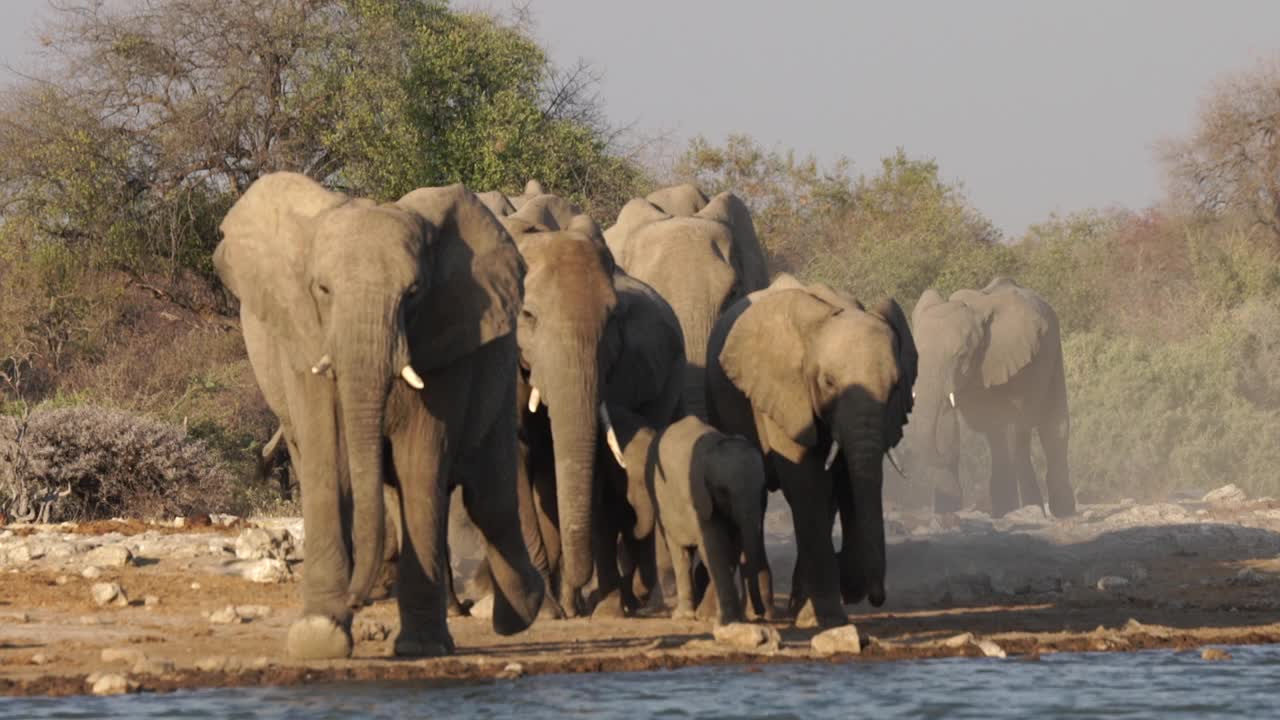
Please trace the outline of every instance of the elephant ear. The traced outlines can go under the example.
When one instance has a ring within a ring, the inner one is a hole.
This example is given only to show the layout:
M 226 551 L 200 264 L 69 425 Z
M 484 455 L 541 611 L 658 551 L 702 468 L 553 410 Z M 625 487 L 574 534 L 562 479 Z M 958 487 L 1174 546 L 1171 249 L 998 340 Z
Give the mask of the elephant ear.
M 657 207 L 667 214 L 676 217 L 684 217 L 693 216 L 707 206 L 709 200 L 702 191 L 692 184 L 686 183 L 659 189 L 646 196 L 645 200 Z
M 917 325 L 924 312 L 928 312 L 932 308 L 945 302 L 944 298 L 936 290 L 929 288 L 924 291 L 918 300 L 913 310 L 912 317 L 912 324 Z
M 769 284 L 767 260 L 758 238 L 750 212 L 745 203 L 733 193 L 723 192 L 711 199 L 709 203 L 697 213 L 698 217 L 716 220 L 729 225 L 734 238 L 729 260 L 739 274 L 743 294 L 766 288 Z
M 658 468 L 663 483 L 678 481 L 689 485 L 678 489 L 680 496 L 687 492 L 697 516 L 703 519 L 710 519 L 713 507 L 710 491 L 708 471 L 712 462 L 717 432 L 693 416 L 686 416 L 669 426 L 660 437 L 658 447 Z
M 300 368 L 309 367 L 320 358 L 321 331 L 319 319 L 308 285 L 307 262 L 318 218 L 325 212 L 349 202 L 348 196 L 324 189 L 320 184 L 303 175 L 289 172 L 277 172 L 259 177 L 230 209 L 219 227 L 224 236 L 213 253 L 213 262 L 220 279 L 240 301 L 244 310 L 272 329 L 280 337 L 299 348 L 290 359 Z
M 681 385 L 685 360 L 684 344 L 679 322 L 669 304 L 648 285 L 616 269 L 613 277 L 618 302 L 611 319 L 621 344 L 611 371 L 606 392 L 610 402 L 638 409 L 651 421 L 665 423 L 671 421 L 671 413 Z
M 1039 304 L 1027 297 L 1028 293 L 1015 285 L 998 288 L 996 292 L 974 291 L 959 291 L 951 296 L 951 300 L 960 302 L 977 312 L 986 327 L 986 341 L 981 351 L 979 368 L 984 388 L 1001 386 L 1031 363 L 1039 351 L 1042 340 L 1052 327 L 1054 320 Z
M 409 329 L 415 367 L 422 369 L 442 368 L 489 342 L 513 332 L 523 296 L 523 282 L 526 266 L 508 232 L 476 196 L 459 183 L 448 187 L 417 189 L 403 197 L 395 204 L 420 216 L 429 224 L 427 260 L 427 294 Z
M 578 207 L 561 197 L 549 194 L 541 194 L 527 200 L 514 215 L 536 225 L 541 226 L 553 231 L 566 229 L 575 216 L 582 214 Z
M 768 448 L 793 462 L 800 462 L 804 454 L 818 442 L 808 385 L 804 375 L 805 337 L 813 326 L 838 310 L 804 289 L 771 290 L 755 299 L 733 323 L 718 358 L 727 378 L 747 396 L 766 431 Z
M 517 210 L 521 209 L 526 202 L 535 197 L 546 194 L 548 192 L 543 184 L 534 178 L 527 181 L 522 194 L 517 196 L 509 196 L 508 200 L 513 207 Z
M 898 381 L 891 390 L 886 406 L 884 434 L 885 448 L 895 447 L 903 436 L 903 430 L 913 406 L 912 389 L 918 373 L 918 353 L 905 313 L 894 299 L 888 298 L 869 311 L 884 320 L 894 333 L 895 344 L 894 351 L 898 367 Z

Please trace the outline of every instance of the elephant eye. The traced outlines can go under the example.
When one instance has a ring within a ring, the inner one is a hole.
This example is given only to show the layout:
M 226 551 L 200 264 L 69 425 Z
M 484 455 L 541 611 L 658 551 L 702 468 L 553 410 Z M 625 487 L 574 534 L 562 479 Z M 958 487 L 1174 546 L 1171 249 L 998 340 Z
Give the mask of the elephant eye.
M 419 294 L 419 284 L 415 283 L 411 285 L 406 289 L 405 297 L 409 299 L 414 299 Z
M 531 312 L 529 308 L 525 307 L 521 309 L 520 319 L 531 326 L 536 325 L 536 316 Z
M 331 295 L 331 290 L 326 284 L 319 282 L 316 283 L 316 288 L 318 292 L 324 295 Z

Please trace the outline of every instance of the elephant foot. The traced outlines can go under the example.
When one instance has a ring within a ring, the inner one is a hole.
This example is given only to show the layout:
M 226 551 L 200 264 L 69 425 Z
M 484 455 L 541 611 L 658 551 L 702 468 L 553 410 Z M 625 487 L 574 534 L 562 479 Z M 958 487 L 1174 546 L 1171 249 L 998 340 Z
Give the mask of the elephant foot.
M 579 592 L 575 590 L 567 590 L 561 594 L 560 602 L 560 606 L 565 618 L 575 618 L 580 617 L 585 613 Z
M 933 509 L 935 514 L 951 513 L 958 512 L 962 509 L 962 499 L 960 495 L 947 492 L 935 489 L 933 497 Z
M 1068 488 L 1055 492 L 1055 488 L 1051 487 L 1049 490 L 1049 507 L 1050 511 L 1055 518 L 1065 518 L 1070 517 L 1076 514 L 1076 503 L 1073 492 Z
M 757 612 L 751 602 L 745 603 L 745 613 L 747 621 L 753 621 L 766 620 L 770 621 L 780 619 L 784 617 L 784 613 L 771 604 L 766 605 L 763 613 Z
M 541 620 L 561 620 L 565 618 L 565 611 L 556 598 L 552 594 L 547 594 L 539 611 L 537 618 Z
M 447 616 L 451 618 L 462 617 L 466 617 L 470 616 L 470 610 L 474 605 L 474 601 L 468 600 L 459 601 L 455 599 L 449 603 L 447 611 Z
M 620 592 L 614 591 L 602 597 L 593 610 L 591 617 L 593 619 L 618 619 L 626 617 L 626 613 Z
M 702 600 L 698 605 L 696 611 L 696 618 L 700 620 L 709 622 L 718 619 L 720 614 L 719 609 L 719 604 L 715 594 L 709 587 Z
M 287 638 L 287 651 L 290 657 L 304 660 L 339 659 L 351 657 L 353 642 L 349 629 L 326 616 L 310 615 L 295 621 L 290 627 Z
M 399 657 L 439 657 L 451 655 L 455 652 L 454 642 L 447 632 L 442 637 L 434 635 L 401 631 L 394 642 L 394 654 Z
M 692 608 L 679 608 L 674 611 L 672 615 L 672 620 L 685 621 L 692 621 L 697 619 L 697 614 Z

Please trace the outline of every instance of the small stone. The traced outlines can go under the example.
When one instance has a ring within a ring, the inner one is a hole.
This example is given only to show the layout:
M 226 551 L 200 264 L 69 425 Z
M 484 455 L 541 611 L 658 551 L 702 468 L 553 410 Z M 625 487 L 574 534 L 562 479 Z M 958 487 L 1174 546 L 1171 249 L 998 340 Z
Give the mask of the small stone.
M 861 654 L 861 642 L 857 628 L 853 625 L 846 625 L 827 630 L 814 636 L 811 641 L 811 647 L 816 654 L 826 656 L 837 654 Z
M 170 660 L 143 659 L 132 666 L 131 673 L 135 675 L 165 675 L 175 672 L 176 668 L 176 664 Z
M 235 606 L 229 605 L 222 609 L 214 612 L 209 617 L 209 622 L 216 624 L 239 624 L 245 620 L 237 613 Z
M 245 620 L 253 620 L 268 617 L 271 613 L 271 607 L 264 605 L 240 605 L 233 608 L 237 615 Z
M 145 607 L 154 607 L 159 605 L 161 601 L 159 596 L 153 595 L 147 595 L 143 597 L 143 602 Z
M 249 663 L 247 667 L 250 669 L 259 670 L 264 669 L 270 666 L 270 659 L 264 656 L 257 657 Z
M 1231 584 L 1251 586 L 1257 586 L 1265 584 L 1266 580 L 1265 576 L 1254 568 L 1244 568 L 1237 573 L 1231 580 Z
M 173 525 L 174 528 L 181 529 L 186 527 L 186 518 L 182 516 L 178 516 L 174 518 Z
M 126 606 L 128 601 L 124 591 L 118 583 L 110 582 L 112 583 L 95 583 L 91 588 L 91 594 L 95 604 L 100 607 L 104 607 L 110 604 L 117 606 Z
M 1130 585 L 1130 581 L 1126 578 L 1118 576 L 1104 576 L 1097 581 L 1096 586 L 1099 591 L 1114 591 L 1124 589 Z
M 9 562 L 13 564 L 23 564 L 29 562 L 33 559 L 30 548 L 25 543 L 10 550 L 7 555 Z
M 92 694 L 100 696 L 106 696 L 126 694 L 132 691 L 134 687 L 125 676 L 117 674 L 105 674 L 96 679 L 92 684 Z
M 472 605 L 469 611 L 470 617 L 487 620 L 492 618 L 494 603 L 494 595 L 488 594 Z
M 105 545 L 94 549 L 87 554 L 86 561 L 89 565 L 104 567 L 123 567 L 131 561 L 133 556 L 127 547 L 120 545 Z
M 731 623 L 727 625 L 719 625 L 714 628 L 713 635 L 717 642 L 741 649 L 771 652 L 778 650 L 781 640 L 776 630 L 770 626 L 744 623 Z
M 51 662 L 52 658 L 44 653 L 37 653 L 31 657 L 30 662 L 34 665 L 40 666 L 48 664 Z
M 190 585 L 190 589 L 193 590 L 200 590 L 201 586 L 199 582 L 192 582 Z
M 101 651 L 100 658 L 102 662 L 111 664 L 116 663 L 126 663 L 131 665 L 139 663 L 146 659 L 145 654 L 141 651 L 135 648 L 106 648 Z
M 523 676 L 524 672 L 523 665 L 517 662 L 513 662 L 507 664 L 497 676 L 500 679 L 514 679 Z
M 1244 503 L 1247 499 L 1246 493 L 1240 488 L 1234 484 L 1229 484 L 1206 493 L 1203 497 L 1201 501 L 1208 503 L 1220 505 L 1238 505 Z
M 954 649 L 962 648 L 974 642 L 974 636 L 970 632 L 965 632 L 942 640 L 940 644 L 946 647 Z
M 59 575 L 55 580 L 55 584 L 59 586 L 65 585 L 70 582 L 70 578 L 66 575 Z
M 287 564 L 283 560 L 275 559 L 263 559 L 251 563 L 242 570 L 242 577 L 252 582 L 265 583 L 282 583 L 288 581 L 291 577 L 291 573 Z
M 98 567 L 91 565 L 82 570 L 81 575 L 85 578 L 90 580 L 99 578 L 103 572 Z
M 1224 661 L 1232 659 L 1232 657 L 1230 653 L 1224 650 L 1216 648 L 1205 648 L 1201 654 L 1201 659 L 1208 661 Z
M 231 659 L 225 656 L 211 656 L 196 661 L 195 665 L 196 669 L 205 672 L 219 672 L 237 669 L 238 664 Z
M 996 643 L 988 639 L 984 639 L 976 640 L 974 644 L 978 647 L 981 652 L 987 657 L 1003 658 L 1007 657 L 1006 652 Z

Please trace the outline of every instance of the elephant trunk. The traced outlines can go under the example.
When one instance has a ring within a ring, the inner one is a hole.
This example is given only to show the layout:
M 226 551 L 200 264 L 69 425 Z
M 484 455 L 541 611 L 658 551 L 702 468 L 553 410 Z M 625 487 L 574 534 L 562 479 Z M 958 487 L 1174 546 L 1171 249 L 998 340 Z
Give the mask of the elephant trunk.
M 704 420 L 708 419 L 706 388 L 707 349 L 711 330 L 718 315 L 719 307 L 715 312 L 708 315 L 699 314 L 691 318 L 682 319 L 686 357 L 683 380 L 684 384 L 682 396 L 685 414 Z
M 556 492 L 562 544 L 563 581 L 576 591 L 586 585 L 593 574 L 592 549 L 592 513 L 600 399 L 598 383 L 597 343 L 579 342 L 581 348 L 570 355 L 582 362 L 558 362 L 547 372 L 541 374 L 547 386 L 541 390 L 546 394 L 552 432 L 556 479 Z
M 337 326 L 352 329 L 341 345 L 351 350 L 337 357 L 337 387 L 352 499 L 351 532 L 353 559 L 349 590 L 349 605 L 355 609 L 365 602 L 379 573 L 383 559 L 385 538 L 383 488 L 384 420 L 388 394 L 399 365 L 407 365 L 407 351 L 402 332 L 394 333 L 390 330 L 397 327 L 394 311 L 383 310 L 383 303 L 376 301 L 355 302 L 350 313 L 361 317 Z
M 871 604 L 878 607 L 884 603 L 886 566 L 882 498 L 884 444 L 882 434 L 883 421 L 878 413 L 848 425 L 842 425 L 841 444 L 845 447 L 853 509 L 852 527 L 844 523 L 843 551 L 841 555 L 841 577 L 847 581 L 841 585 L 852 585 L 865 592 Z

